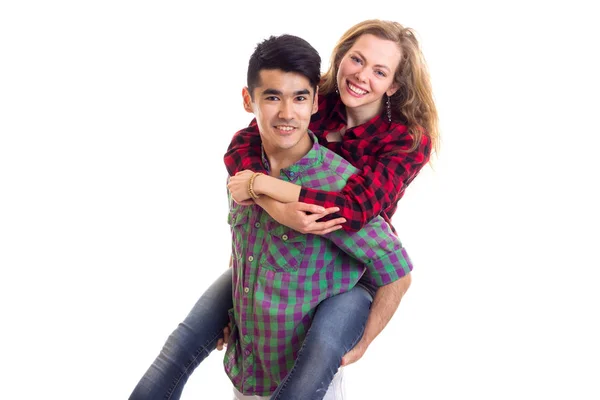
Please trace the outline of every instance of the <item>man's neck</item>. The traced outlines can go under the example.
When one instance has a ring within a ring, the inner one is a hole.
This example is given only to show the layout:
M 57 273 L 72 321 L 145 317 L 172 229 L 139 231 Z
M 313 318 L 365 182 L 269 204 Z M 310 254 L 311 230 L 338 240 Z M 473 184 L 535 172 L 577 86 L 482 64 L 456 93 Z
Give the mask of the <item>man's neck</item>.
M 270 175 L 276 177 L 280 176 L 280 170 L 287 168 L 296 163 L 301 159 L 309 152 L 313 145 L 313 142 L 310 135 L 307 132 L 303 137 L 294 147 L 286 149 L 274 148 L 263 142 L 263 146 L 270 168 Z

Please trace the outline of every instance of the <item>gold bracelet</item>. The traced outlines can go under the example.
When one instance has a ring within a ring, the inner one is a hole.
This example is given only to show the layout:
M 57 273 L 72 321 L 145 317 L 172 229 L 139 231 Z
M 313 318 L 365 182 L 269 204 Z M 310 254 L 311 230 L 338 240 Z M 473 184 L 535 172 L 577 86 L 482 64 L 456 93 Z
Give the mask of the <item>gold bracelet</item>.
M 255 200 L 259 198 L 260 196 L 256 194 L 253 188 L 254 179 L 258 176 L 260 175 L 264 175 L 261 173 L 254 173 L 251 177 L 248 184 L 248 193 L 251 198 Z

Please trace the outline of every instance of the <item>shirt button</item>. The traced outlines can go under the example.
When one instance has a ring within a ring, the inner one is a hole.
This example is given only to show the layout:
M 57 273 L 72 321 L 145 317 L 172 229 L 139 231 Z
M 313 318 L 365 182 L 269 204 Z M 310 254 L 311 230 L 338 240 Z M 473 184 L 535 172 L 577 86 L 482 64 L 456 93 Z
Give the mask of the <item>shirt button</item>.
M 288 237 L 285 233 L 283 236 L 282 234 L 282 239 L 285 241 L 289 240 L 288 239 Z
M 257 228 L 261 227 L 260 226 L 260 223 L 258 222 L 256 222 L 254 226 Z
M 254 257 L 253 256 L 249 256 L 248 259 L 248 261 L 252 262 L 254 259 Z
M 251 352 L 249 351 L 251 350 L 245 350 L 245 352 L 244 352 L 246 356 L 249 356 Z
M 245 293 L 248 293 L 249 292 L 249 288 L 247 287 L 245 287 L 244 290 Z
M 296 174 L 292 171 L 290 171 L 289 175 L 292 177 Z

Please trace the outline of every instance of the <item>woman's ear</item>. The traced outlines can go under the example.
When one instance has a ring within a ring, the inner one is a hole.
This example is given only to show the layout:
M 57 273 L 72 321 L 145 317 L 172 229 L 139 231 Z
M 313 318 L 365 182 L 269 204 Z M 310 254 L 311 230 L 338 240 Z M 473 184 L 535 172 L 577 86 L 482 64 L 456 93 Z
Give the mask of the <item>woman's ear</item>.
M 395 94 L 398 89 L 399 89 L 399 85 L 398 84 L 394 82 L 388 89 L 386 92 L 387 96 L 390 97 L 394 94 Z

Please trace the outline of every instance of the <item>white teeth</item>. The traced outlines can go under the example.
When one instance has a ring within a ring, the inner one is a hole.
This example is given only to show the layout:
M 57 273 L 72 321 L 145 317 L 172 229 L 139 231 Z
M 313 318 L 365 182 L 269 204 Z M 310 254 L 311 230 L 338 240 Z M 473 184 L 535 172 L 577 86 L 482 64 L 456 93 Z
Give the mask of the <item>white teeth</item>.
M 348 82 L 348 87 L 349 87 L 351 91 L 355 92 L 356 94 L 363 95 L 367 93 L 367 91 L 361 89 L 355 86 Z
M 287 126 L 277 126 L 277 129 L 284 131 L 290 131 L 294 129 L 293 127 Z

